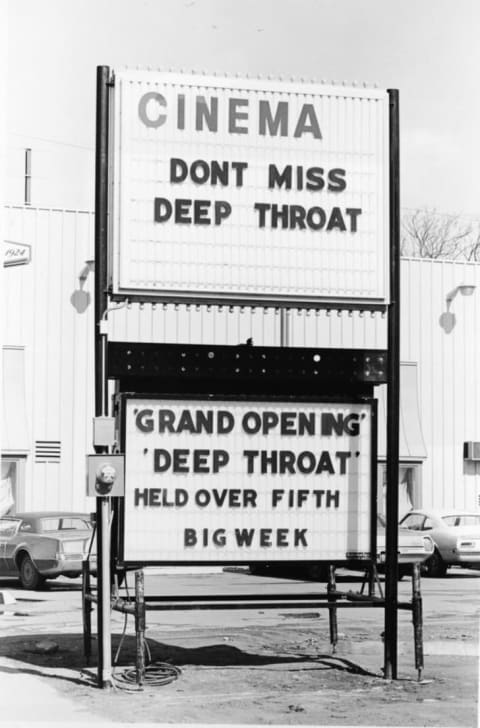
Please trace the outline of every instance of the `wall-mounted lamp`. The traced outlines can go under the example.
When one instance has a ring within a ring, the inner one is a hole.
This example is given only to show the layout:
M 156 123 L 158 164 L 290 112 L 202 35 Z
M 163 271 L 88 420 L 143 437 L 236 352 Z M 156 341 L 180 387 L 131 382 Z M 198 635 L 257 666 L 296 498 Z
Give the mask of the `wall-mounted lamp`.
M 74 290 L 70 298 L 73 307 L 76 309 L 77 313 L 83 314 L 87 309 L 91 300 L 91 295 L 88 291 L 84 290 L 84 287 L 88 277 L 89 273 L 94 271 L 95 262 L 93 258 L 86 261 L 84 266 L 80 272 L 78 278 L 80 287 Z
M 85 261 L 85 264 L 81 271 L 79 275 L 79 279 L 81 282 L 85 282 L 90 272 L 94 270 L 95 261 L 92 259 L 88 259 L 90 260 Z
M 472 295 L 476 287 L 475 285 L 463 284 L 458 286 L 448 293 L 446 297 L 446 301 L 449 306 L 458 293 L 464 296 L 468 296 Z
M 456 325 L 456 316 L 450 309 L 452 302 L 459 292 L 462 296 L 471 296 L 477 286 L 469 284 L 462 284 L 457 286 L 446 295 L 446 311 L 443 312 L 440 317 L 439 323 L 442 329 L 448 334 L 450 334 Z

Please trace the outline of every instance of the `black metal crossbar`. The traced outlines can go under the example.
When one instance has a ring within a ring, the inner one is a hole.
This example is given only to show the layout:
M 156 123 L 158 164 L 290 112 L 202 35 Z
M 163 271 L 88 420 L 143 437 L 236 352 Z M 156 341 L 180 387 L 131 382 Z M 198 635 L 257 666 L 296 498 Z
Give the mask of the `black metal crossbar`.
M 328 599 L 328 593 L 320 594 L 314 594 L 310 593 L 302 594 L 293 594 L 271 594 L 258 596 L 258 594 L 219 594 L 206 596 L 193 594 L 185 595 L 169 595 L 145 596 L 145 602 L 169 602 L 173 601 L 180 602 L 213 602 L 222 601 L 226 602 L 245 601 L 260 601 L 291 600 L 306 601 L 314 599 Z
M 372 387 L 386 382 L 387 352 L 381 349 L 343 349 L 325 348 L 212 345 L 142 343 L 113 341 L 108 343 L 108 376 L 119 381 L 121 392 L 158 392 L 160 380 L 163 392 L 213 393 L 217 392 L 274 394 L 329 393 L 339 390 L 345 394 L 354 390 L 358 394 L 371 394 Z

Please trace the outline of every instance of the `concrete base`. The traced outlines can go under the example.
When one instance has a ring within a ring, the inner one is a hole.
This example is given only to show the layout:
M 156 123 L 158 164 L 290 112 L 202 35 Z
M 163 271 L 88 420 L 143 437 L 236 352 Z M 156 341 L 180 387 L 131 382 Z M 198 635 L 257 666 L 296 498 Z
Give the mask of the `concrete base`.
M 16 601 L 13 595 L 10 591 L 6 590 L 0 590 L 0 610 L 2 610 L 2 606 L 5 605 L 15 604 L 17 602 Z

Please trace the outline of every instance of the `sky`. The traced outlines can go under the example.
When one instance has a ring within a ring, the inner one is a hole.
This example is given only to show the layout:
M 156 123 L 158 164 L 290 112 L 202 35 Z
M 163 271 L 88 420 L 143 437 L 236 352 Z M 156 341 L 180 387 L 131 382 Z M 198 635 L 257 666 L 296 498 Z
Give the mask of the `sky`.
M 403 209 L 427 208 L 480 221 L 480 185 L 476 171 L 480 157 L 480 95 L 478 91 L 480 7 L 478 0 L 402 0 L 162 0 L 8 0 L 6 95 L 6 203 L 22 203 L 24 194 L 24 148 L 32 148 L 32 205 L 80 209 L 94 209 L 94 169 L 96 66 L 107 65 L 114 70 L 125 66 L 267 76 L 275 78 L 357 82 L 400 90 L 401 204 Z

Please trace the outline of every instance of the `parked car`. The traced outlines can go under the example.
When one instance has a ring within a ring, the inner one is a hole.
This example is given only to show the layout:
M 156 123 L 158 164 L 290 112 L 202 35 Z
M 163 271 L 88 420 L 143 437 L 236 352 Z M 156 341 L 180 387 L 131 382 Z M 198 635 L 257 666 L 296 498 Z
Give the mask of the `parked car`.
M 398 554 L 399 578 L 410 572 L 412 564 L 425 562 L 434 552 L 434 543 L 429 535 L 413 533 L 407 528 L 399 527 L 398 534 Z M 309 563 L 294 565 L 298 571 L 305 573 L 308 578 L 317 581 L 328 581 L 328 562 Z M 377 514 L 377 562 L 380 572 L 384 567 L 386 557 L 385 536 L 386 523 L 383 515 Z M 252 574 L 267 574 L 278 570 L 279 566 L 284 567 L 288 564 L 278 564 L 271 563 L 252 563 L 249 567 Z M 292 563 L 288 566 L 292 569 Z
M 18 576 L 23 587 L 29 589 L 39 589 L 47 579 L 54 579 L 61 575 L 74 578 L 80 575 L 82 568 L 82 562 L 88 555 L 94 532 L 90 514 L 46 511 L 42 512 L 19 513 L 13 516 L 0 517 L 0 576 Z M 93 561 L 96 554 L 93 549 Z
M 430 535 L 435 545 L 434 552 L 424 565 L 424 572 L 427 576 L 438 577 L 445 576 L 448 568 L 454 564 L 466 568 L 480 568 L 480 514 L 463 511 L 445 510 L 439 511 L 416 509 L 409 512 L 401 519 L 400 524 L 413 532 Z
M 424 563 L 434 554 L 434 544 L 432 539 L 429 535 L 414 533 L 407 528 L 400 525 L 398 529 L 398 547 L 397 558 L 399 579 L 410 572 L 413 563 Z M 380 514 L 377 517 L 378 526 L 377 531 L 377 561 L 381 571 L 386 559 L 386 524 L 385 517 Z

